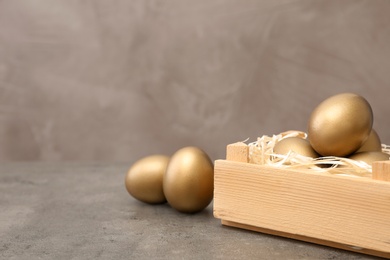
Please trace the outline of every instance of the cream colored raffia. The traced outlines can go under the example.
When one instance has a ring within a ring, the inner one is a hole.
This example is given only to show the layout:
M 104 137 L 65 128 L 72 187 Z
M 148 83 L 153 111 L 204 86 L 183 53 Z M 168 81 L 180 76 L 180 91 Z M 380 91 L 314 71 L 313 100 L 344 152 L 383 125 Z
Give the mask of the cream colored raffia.
M 270 136 L 264 135 L 260 137 L 254 142 L 248 144 L 249 148 L 249 162 L 254 164 L 269 165 L 276 167 L 283 167 L 304 170 L 327 172 L 334 174 L 365 177 L 371 177 L 372 173 L 372 166 L 362 161 L 358 161 L 346 158 L 332 156 L 316 158 L 315 159 L 297 154 L 291 151 L 287 155 L 274 154 L 273 149 L 276 143 L 288 137 L 299 137 L 304 139 L 308 138 L 306 132 L 296 131 L 288 131 L 276 135 Z M 382 151 L 390 155 L 390 146 L 382 144 Z

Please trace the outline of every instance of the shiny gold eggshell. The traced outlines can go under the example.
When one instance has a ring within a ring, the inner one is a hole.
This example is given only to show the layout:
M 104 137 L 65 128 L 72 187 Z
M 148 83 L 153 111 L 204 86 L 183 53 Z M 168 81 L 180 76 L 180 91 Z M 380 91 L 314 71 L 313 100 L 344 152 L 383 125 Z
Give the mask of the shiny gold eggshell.
M 390 156 L 389 154 L 383 152 L 379 152 L 375 151 L 373 152 L 362 152 L 356 153 L 350 156 L 349 158 L 357 161 L 363 161 L 370 165 L 375 161 L 384 161 L 389 160 Z
M 311 146 L 308 140 L 306 139 L 301 138 L 297 137 L 289 137 L 283 139 L 275 144 L 273 151 L 276 154 L 280 154 L 284 155 L 288 153 L 290 150 L 298 154 L 309 157 L 316 158 L 319 156 Z
M 169 157 L 162 155 L 153 155 L 141 159 L 135 162 L 130 168 L 125 178 L 125 186 L 130 195 L 139 200 L 143 202 L 153 204 L 157 204 L 166 202 L 165 196 L 163 192 L 163 177 L 168 165 L 169 161 Z
M 343 93 L 331 97 L 323 101 L 315 108 L 310 117 L 308 125 L 308 134 L 311 145 L 317 153 L 323 156 L 347 156 L 359 149 L 366 140 L 371 132 L 373 121 L 373 113 L 370 105 L 367 100 L 360 96 L 352 93 Z
M 213 197 L 214 179 L 214 171 L 213 164 L 207 154 L 197 147 L 186 147 L 179 150 L 173 154 L 170 161 L 166 172 L 164 176 L 163 185 L 163 190 L 169 204 L 175 209 L 181 212 L 188 213 L 194 213 L 202 210 L 209 205 Z
M 371 151 L 382 151 L 382 148 L 380 138 L 376 131 L 373 128 L 368 138 L 358 150 L 356 153 L 360 152 Z

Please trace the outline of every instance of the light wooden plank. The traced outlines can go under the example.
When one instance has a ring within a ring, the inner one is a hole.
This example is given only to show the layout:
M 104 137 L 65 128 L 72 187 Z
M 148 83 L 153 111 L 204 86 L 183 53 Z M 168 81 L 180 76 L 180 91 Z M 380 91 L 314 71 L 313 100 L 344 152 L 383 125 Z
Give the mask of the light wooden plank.
M 329 241 L 305 236 L 278 231 L 273 230 L 254 226 L 242 224 L 230 221 L 225 220 L 221 220 L 221 223 L 226 226 L 234 227 L 263 233 L 273 235 L 299 240 L 311 243 L 313 243 L 340 249 L 366 254 L 377 256 L 379 257 L 390 258 L 390 254 L 389 253 L 358 247 L 350 245 L 337 243 L 333 241 Z
M 369 252 L 379 252 L 390 255 L 390 183 L 371 179 L 343 176 L 336 176 L 324 173 L 306 173 L 267 166 L 221 160 L 216 160 L 215 165 L 214 216 L 223 220 L 266 229 L 324 241 L 331 241 L 335 243 L 361 248 Z
M 385 181 L 390 182 L 390 161 L 376 161 L 378 162 L 373 162 L 372 167 L 372 178 L 376 180 L 381 180 Z

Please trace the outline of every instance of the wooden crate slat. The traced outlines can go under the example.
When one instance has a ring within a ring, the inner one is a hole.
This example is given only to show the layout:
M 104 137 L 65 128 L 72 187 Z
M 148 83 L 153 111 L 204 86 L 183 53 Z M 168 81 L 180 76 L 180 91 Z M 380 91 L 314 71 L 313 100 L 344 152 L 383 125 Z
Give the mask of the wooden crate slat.
M 240 162 L 221 160 L 216 160 L 215 168 L 214 215 L 225 223 L 234 223 L 248 227 L 257 227 L 264 230 L 270 230 L 303 238 L 311 238 L 315 244 L 324 241 L 344 245 L 339 247 L 371 254 L 390 257 L 390 182 L 345 176 L 336 176 L 324 173 L 308 173 Z

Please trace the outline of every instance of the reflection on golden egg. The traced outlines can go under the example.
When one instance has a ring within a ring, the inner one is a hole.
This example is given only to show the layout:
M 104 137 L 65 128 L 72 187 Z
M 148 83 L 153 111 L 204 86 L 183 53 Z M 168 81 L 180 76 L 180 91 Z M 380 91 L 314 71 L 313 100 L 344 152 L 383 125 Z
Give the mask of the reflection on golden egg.
M 289 137 L 283 139 L 275 144 L 273 151 L 276 154 L 280 154 L 285 155 L 290 151 L 292 151 L 298 154 L 309 157 L 316 158 L 319 156 L 316 152 L 311 146 L 308 140 L 298 137 Z
M 162 155 L 153 155 L 141 159 L 134 163 L 129 170 L 125 178 L 125 186 L 130 195 L 139 200 L 146 203 L 155 204 L 162 203 L 166 202 L 165 196 L 163 192 L 163 177 L 168 165 L 169 161 L 169 157 Z
M 373 151 L 382 151 L 382 148 L 380 138 L 376 131 L 373 128 L 368 138 L 358 150 L 356 153 L 358 152 Z
M 360 96 L 352 93 L 343 93 L 331 97 L 323 101 L 315 108 L 310 117 L 308 125 L 308 138 L 314 150 L 323 156 L 347 156 L 358 150 L 367 139 L 371 131 L 373 122 L 373 113 L 370 105 L 367 100 Z
M 356 153 L 350 156 L 349 158 L 357 161 L 363 161 L 370 165 L 375 161 L 385 161 L 390 159 L 390 155 L 386 153 L 382 152 L 378 152 L 376 151 L 374 152 L 362 152 Z
M 163 180 L 163 187 L 164 193 L 169 204 L 178 211 L 188 213 L 194 213 L 202 210 L 209 205 L 213 197 L 214 179 L 214 172 L 213 163 L 205 152 L 196 147 L 186 147 L 179 150 L 173 154 Z

